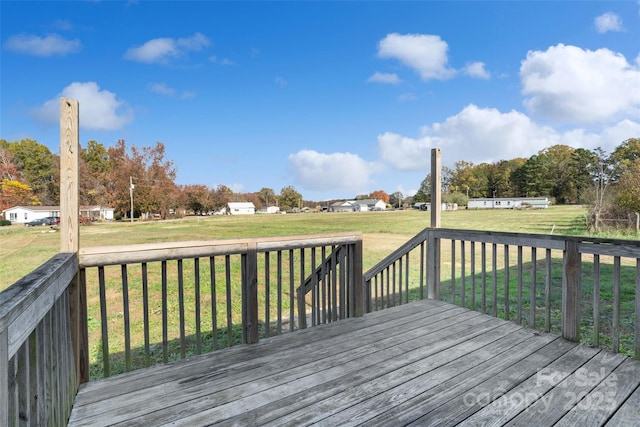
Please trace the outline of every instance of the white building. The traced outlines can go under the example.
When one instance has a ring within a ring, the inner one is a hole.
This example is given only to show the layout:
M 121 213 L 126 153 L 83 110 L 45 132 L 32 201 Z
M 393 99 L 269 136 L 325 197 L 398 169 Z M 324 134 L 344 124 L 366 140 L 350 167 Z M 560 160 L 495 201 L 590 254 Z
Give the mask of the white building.
M 49 217 L 60 217 L 60 206 L 16 206 L 3 211 L 4 218 L 13 222 L 23 224 L 38 219 Z M 114 208 L 99 206 L 81 206 L 79 214 L 80 216 L 97 220 L 103 220 L 110 221 L 114 219 Z
M 280 208 L 277 206 L 266 206 L 257 211 L 258 213 L 275 214 L 279 213 L 280 212 Z
M 255 214 L 255 205 L 251 202 L 229 202 L 227 205 L 227 215 L 240 215 Z
M 52 217 L 60 216 L 60 210 L 59 206 L 16 206 L 4 210 L 4 218 L 14 223 L 18 223 L 23 224 L 31 221 L 48 217 Z
M 431 203 L 427 202 L 419 202 L 414 204 L 414 209 L 417 209 L 425 211 L 430 211 L 431 209 Z M 458 210 L 458 207 L 457 203 L 442 203 L 441 206 L 441 210 L 444 211 L 454 211 Z
M 98 220 L 111 221 L 114 219 L 114 209 L 109 207 L 100 206 L 98 205 L 93 206 L 80 206 L 80 216 L 86 218 L 90 218 L 94 220 Z
M 336 202 L 329 206 L 328 210 L 331 212 L 351 212 L 355 211 L 359 212 L 372 211 L 381 211 L 386 209 L 386 204 L 383 200 L 369 199 L 363 199 L 359 200 L 353 200 L 341 202 Z
M 469 199 L 467 207 L 470 209 L 522 209 L 526 208 L 545 209 L 550 206 L 551 202 L 548 197 L 514 197 L 512 198 L 485 198 Z

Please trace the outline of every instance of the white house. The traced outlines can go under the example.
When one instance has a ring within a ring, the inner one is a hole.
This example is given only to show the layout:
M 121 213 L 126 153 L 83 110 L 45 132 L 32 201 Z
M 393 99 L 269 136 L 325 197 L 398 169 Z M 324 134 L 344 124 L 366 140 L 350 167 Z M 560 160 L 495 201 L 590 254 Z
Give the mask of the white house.
M 351 212 L 356 211 L 360 212 L 371 211 L 378 211 L 386 209 L 386 204 L 384 201 L 375 199 L 363 199 L 359 200 L 353 200 L 341 202 L 336 202 L 329 206 L 328 210 L 331 212 Z
M 255 214 L 255 205 L 251 202 L 229 202 L 227 205 L 227 214 L 232 215 L 238 215 Z
M 469 199 L 467 207 L 470 209 L 517 209 L 526 208 L 545 209 L 549 207 L 551 203 L 548 197 L 513 197 L 511 198 L 485 198 Z
M 431 203 L 427 202 L 419 202 L 414 204 L 414 208 L 417 209 L 425 211 L 430 211 L 431 209 Z M 458 206 L 457 203 L 442 203 L 441 206 L 441 210 L 444 211 L 454 211 L 458 210 Z
M 4 210 L 4 218 L 13 222 L 23 224 L 38 219 L 54 216 L 60 216 L 60 206 L 16 206 Z
M 4 218 L 16 223 L 24 223 L 43 218 L 53 216 L 60 216 L 60 206 L 15 206 L 4 210 Z M 114 219 L 114 208 L 99 206 L 81 206 L 79 214 L 81 216 L 98 220 L 103 220 L 110 221 Z
M 266 206 L 257 211 L 258 213 L 275 214 L 279 213 L 280 212 L 280 208 L 277 206 Z
M 360 200 L 356 200 L 355 203 L 362 206 L 366 206 L 366 209 L 360 209 L 363 211 L 379 211 L 386 210 L 386 204 L 384 201 L 377 199 L 362 199 Z
M 99 220 L 112 221 L 114 218 L 114 209 L 109 207 L 105 207 L 98 205 L 93 206 L 80 206 L 80 216 L 87 218 L 90 218 L 94 220 Z
M 343 202 L 336 202 L 332 204 L 328 207 L 329 212 L 353 212 L 355 209 L 354 202 L 352 201 L 345 201 Z

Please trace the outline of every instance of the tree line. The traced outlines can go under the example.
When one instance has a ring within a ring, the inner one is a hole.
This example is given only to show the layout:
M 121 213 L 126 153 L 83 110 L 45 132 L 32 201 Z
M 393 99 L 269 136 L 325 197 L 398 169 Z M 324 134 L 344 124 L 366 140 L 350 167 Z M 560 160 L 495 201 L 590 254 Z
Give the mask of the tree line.
M 452 168 L 444 167 L 442 175 L 443 201 L 466 205 L 468 198 L 489 197 L 524 197 L 549 196 L 557 204 L 586 204 L 592 206 L 593 227 L 598 228 L 598 221 L 610 217 L 623 217 L 632 212 L 640 212 L 640 138 L 631 138 L 624 141 L 609 154 L 600 149 L 590 150 L 562 145 L 551 146 L 530 157 L 477 164 L 462 160 L 455 163 Z M 103 205 L 113 207 L 118 218 L 131 216 L 131 190 L 134 196 L 134 217 L 156 214 L 166 218 L 172 212 L 204 214 L 225 208 L 227 203 L 235 201 L 253 202 L 257 209 L 277 204 L 282 210 L 319 206 L 317 202 L 303 200 L 301 193 L 292 186 L 286 186 L 277 193 L 272 188 L 264 187 L 257 192 L 235 193 L 226 185 L 211 187 L 199 184 L 179 185 L 175 183 L 177 169 L 173 162 L 167 158 L 164 144 L 160 142 L 148 147 L 129 146 L 123 139 L 108 148 L 93 139 L 80 152 L 80 203 L 84 205 Z M 0 210 L 17 205 L 59 205 L 59 157 L 42 144 L 30 139 L 11 142 L 0 139 Z M 382 200 L 395 207 L 430 200 L 430 175 L 426 175 L 413 198 L 404 198 L 401 193 L 378 190 L 368 194 L 356 195 L 355 199 L 370 198 Z
M 548 196 L 556 204 L 581 204 L 591 206 L 590 226 L 595 230 L 600 229 L 602 221 L 627 218 L 640 210 L 640 138 L 631 138 L 624 141 L 609 154 L 600 148 L 589 150 L 582 148 L 574 148 L 564 145 L 555 145 L 544 149 L 529 158 L 518 158 L 490 163 L 473 164 L 467 161 L 457 161 L 452 168 L 443 168 L 442 179 L 443 201 L 465 205 L 468 198 L 503 197 L 529 197 Z M 430 175 L 426 176 L 412 202 L 425 202 L 430 200 Z
M 235 193 L 226 185 L 219 185 L 213 188 L 203 185 L 179 185 L 175 183 L 177 169 L 172 161 L 167 159 L 164 143 L 158 142 L 153 146 L 139 147 L 135 145 L 128 146 L 124 140 L 120 140 L 112 147 L 108 148 L 93 139 L 80 152 L 79 185 L 79 196 L 81 205 L 102 205 L 114 208 L 117 218 L 131 217 L 131 192 L 134 198 L 133 217 L 147 217 L 155 213 L 164 218 L 179 212 L 205 214 L 225 208 L 227 203 L 235 201 L 253 202 L 257 208 L 277 204 L 286 210 L 302 206 L 304 202 L 301 194 L 292 186 L 283 187 L 278 195 L 272 188 L 264 188 L 254 193 Z M 59 156 L 53 153 L 44 145 L 30 139 L 10 142 L 0 138 L 0 211 L 18 205 L 59 205 L 60 167 Z

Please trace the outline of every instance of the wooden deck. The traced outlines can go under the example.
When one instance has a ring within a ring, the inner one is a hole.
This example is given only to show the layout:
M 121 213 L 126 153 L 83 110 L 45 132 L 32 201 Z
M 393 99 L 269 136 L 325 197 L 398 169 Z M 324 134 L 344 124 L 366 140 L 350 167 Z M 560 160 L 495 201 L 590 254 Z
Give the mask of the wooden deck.
M 315 423 L 328 426 L 361 425 L 538 425 L 600 425 L 625 426 L 638 425 L 640 418 L 640 361 L 566 341 L 553 335 L 534 331 L 515 324 L 434 300 L 426 300 L 263 340 L 257 344 L 240 346 L 87 384 L 82 387 L 76 399 L 69 425 L 142 425 L 304 425 Z

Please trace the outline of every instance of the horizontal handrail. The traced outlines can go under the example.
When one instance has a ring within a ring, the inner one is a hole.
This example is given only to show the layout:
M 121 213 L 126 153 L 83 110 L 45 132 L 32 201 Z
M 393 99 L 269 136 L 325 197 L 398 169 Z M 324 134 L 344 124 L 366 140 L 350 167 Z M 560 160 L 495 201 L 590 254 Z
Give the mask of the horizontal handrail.
M 87 248 L 80 249 L 80 272 L 90 298 L 96 298 L 100 303 L 99 311 L 94 308 L 90 314 L 94 320 L 91 333 L 98 341 L 103 363 L 92 370 L 98 377 L 100 370 L 105 376 L 177 357 L 182 358 L 241 342 L 253 343 L 264 337 L 306 327 L 308 315 L 312 325 L 362 314 L 362 232 L 347 233 L 143 244 Z M 295 292 L 311 282 L 315 285 L 304 294 Z
M 591 340 L 584 336 L 582 340 L 596 346 L 606 343 L 616 352 L 623 350 L 640 358 L 640 240 L 594 238 L 584 237 L 434 228 L 427 228 L 419 233 L 363 275 L 367 310 L 376 310 L 426 297 L 440 299 L 546 330 L 561 331 L 565 339 L 580 340 L 580 329 L 592 330 Z M 623 319 L 636 317 L 633 326 Z M 447 264 L 447 271 L 440 271 Z M 627 343 L 634 342 L 631 349 Z
M 74 283 L 78 272 L 77 257 L 76 253 L 59 253 L 0 293 L 0 425 L 60 425 L 66 424 L 77 390 L 76 363 L 73 351 L 70 292 L 70 285 Z
M 114 265 L 129 264 L 174 259 L 204 257 L 246 253 L 251 245 L 255 245 L 257 252 L 286 250 L 292 248 L 305 248 L 317 246 L 337 244 L 352 244 L 362 238 L 362 233 L 334 233 L 319 235 L 303 235 L 276 237 L 233 239 L 225 239 L 209 241 L 194 241 L 106 246 L 81 248 L 79 254 L 80 268 Z
M 10 358 L 16 353 L 18 349 L 28 338 L 37 325 L 48 313 L 60 296 L 68 287 L 72 279 L 77 273 L 77 258 L 75 253 L 59 253 L 54 256 L 29 274 L 16 282 L 0 294 L 0 331 L 7 331 L 8 337 L 8 354 Z

